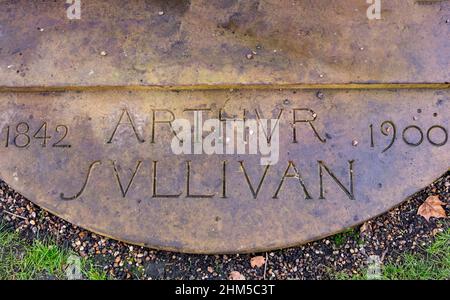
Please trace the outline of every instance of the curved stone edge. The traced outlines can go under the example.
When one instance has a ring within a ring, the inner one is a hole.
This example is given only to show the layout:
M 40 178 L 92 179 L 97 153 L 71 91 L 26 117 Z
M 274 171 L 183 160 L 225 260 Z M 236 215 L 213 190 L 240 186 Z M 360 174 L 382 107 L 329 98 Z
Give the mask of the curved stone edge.
M 376 215 L 363 219 L 363 221 L 358 222 L 351 226 L 345 227 L 343 229 L 323 235 L 319 235 L 308 240 L 290 243 L 291 242 L 275 247 L 266 246 L 258 247 L 253 247 L 243 250 L 215 250 L 209 251 L 205 249 L 199 249 L 181 248 L 170 246 L 161 246 L 147 244 L 114 237 L 113 236 L 86 225 L 80 225 L 76 222 L 70 221 L 70 218 L 59 214 L 47 208 L 43 205 L 37 204 L 23 193 L 14 188 L 14 186 L 5 181 L 4 182 L 11 188 L 27 200 L 33 203 L 33 204 L 66 222 L 95 234 L 123 243 L 147 248 L 160 251 L 174 252 L 188 254 L 201 254 L 205 255 L 226 254 L 246 254 L 280 250 L 284 249 L 293 248 L 312 242 L 320 240 L 341 233 L 350 228 L 356 227 L 368 221 L 376 218 L 400 206 L 410 199 L 416 194 L 430 185 L 436 182 L 445 176 L 450 172 L 450 167 L 448 167 L 446 171 L 427 185 L 414 193 L 408 196 L 403 200 Z M 0 179 L 3 177 L 0 172 Z

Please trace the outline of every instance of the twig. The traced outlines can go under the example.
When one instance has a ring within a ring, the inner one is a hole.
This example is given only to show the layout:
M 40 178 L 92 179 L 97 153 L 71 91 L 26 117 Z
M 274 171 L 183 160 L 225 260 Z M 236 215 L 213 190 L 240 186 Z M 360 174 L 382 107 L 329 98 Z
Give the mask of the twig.
M 265 258 L 264 273 L 263 277 L 264 281 L 266 279 L 266 275 L 267 267 L 268 255 L 266 251 L 265 256 L 266 256 Z
M 386 254 L 387 254 L 387 253 L 389 249 L 390 248 L 386 248 L 385 251 L 383 251 L 380 261 L 383 262 Z
M 25 220 L 27 220 L 27 218 L 20 216 L 16 214 L 12 213 L 8 211 L 3 211 L 3 212 L 15 217 L 18 218 Z

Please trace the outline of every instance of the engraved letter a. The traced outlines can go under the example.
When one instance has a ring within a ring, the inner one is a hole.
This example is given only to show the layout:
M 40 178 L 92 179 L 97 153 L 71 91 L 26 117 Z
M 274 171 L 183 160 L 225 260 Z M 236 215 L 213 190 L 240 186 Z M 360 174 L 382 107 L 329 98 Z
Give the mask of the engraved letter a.
M 120 125 L 127 125 L 131 127 L 138 141 L 139 142 L 144 144 L 145 140 L 139 136 L 136 126 L 130 114 L 127 109 L 123 109 L 122 113 L 118 122 L 115 127 L 111 136 L 107 143 L 110 144 L 112 143 L 115 136 Z M 125 116 L 129 120 L 126 122 L 122 122 Z

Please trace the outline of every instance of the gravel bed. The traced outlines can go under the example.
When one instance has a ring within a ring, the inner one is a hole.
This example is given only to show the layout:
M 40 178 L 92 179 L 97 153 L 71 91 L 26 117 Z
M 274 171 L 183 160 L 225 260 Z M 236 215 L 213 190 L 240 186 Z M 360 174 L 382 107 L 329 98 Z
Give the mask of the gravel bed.
M 8 187 L 6 183 L 0 181 L 0 219 L 9 230 L 15 230 L 28 239 L 50 237 L 63 247 L 68 247 L 82 257 L 91 259 L 95 264 L 107 271 L 110 278 L 123 279 L 227 279 L 234 270 L 247 279 L 329 279 L 334 277 L 337 272 L 343 272 L 351 275 L 365 269 L 369 255 L 378 255 L 382 262 L 394 262 L 399 260 L 401 255 L 406 252 L 418 252 L 431 243 L 436 234 L 449 228 L 449 220 L 431 218 L 429 222 L 417 214 L 418 208 L 429 195 L 439 195 L 440 199 L 447 204 L 445 209 L 448 216 L 450 211 L 450 171 L 443 176 L 431 185 L 416 194 L 398 207 L 346 233 L 324 239 L 294 248 L 256 254 L 234 255 L 191 255 L 159 251 L 126 244 L 94 234 L 73 225 L 41 209 Z M 249 260 L 256 256 L 267 257 L 266 264 L 260 267 L 252 267 Z

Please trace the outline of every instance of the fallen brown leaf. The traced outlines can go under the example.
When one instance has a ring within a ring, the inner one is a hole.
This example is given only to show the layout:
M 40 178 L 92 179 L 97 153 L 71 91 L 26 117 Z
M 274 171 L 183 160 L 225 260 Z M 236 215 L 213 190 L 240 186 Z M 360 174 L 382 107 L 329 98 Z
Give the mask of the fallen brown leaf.
M 252 258 L 251 257 L 250 264 L 252 268 L 258 267 L 256 268 L 258 268 L 262 267 L 265 263 L 266 260 L 265 257 L 261 256 L 257 256 Z
M 244 280 L 246 279 L 242 274 L 237 271 L 234 271 L 230 272 L 228 279 L 231 280 Z
M 445 203 L 439 200 L 439 196 L 435 195 L 433 196 L 429 196 L 419 208 L 417 213 L 428 221 L 431 217 L 440 218 L 446 218 L 447 216 L 445 211 L 443 207 L 441 206 L 445 205 Z
M 366 232 L 371 231 L 371 224 L 369 222 L 365 222 L 360 228 L 360 232 L 361 234 L 365 234 Z

